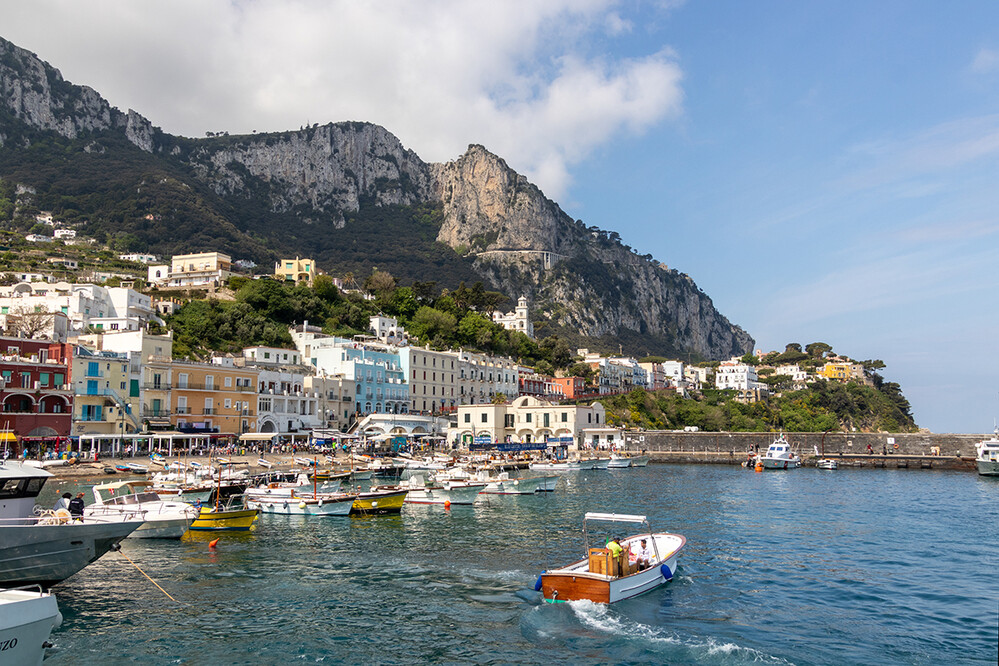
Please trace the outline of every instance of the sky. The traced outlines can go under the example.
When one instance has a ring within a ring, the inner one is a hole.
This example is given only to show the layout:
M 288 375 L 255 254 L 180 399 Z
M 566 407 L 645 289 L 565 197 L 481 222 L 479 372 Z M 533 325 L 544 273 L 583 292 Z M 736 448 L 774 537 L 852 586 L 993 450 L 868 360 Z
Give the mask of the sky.
M 454 160 L 472 143 L 482 144 L 529 178 L 572 217 L 620 234 L 624 242 L 691 276 L 725 316 L 751 333 L 763 351 L 821 340 L 852 359 L 882 359 L 886 379 L 901 383 L 918 424 L 935 432 L 988 433 L 999 411 L 999 2 L 898 1 L 584 0 L 509 1 L 203 0 L 1 0 L 0 35 L 51 63 L 71 82 L 91 86 L 121 110 L 133 108 L 169 133 L 195 136 L 288 130 L 314 123 L 357 120 L 383 125 L 426 161 Z

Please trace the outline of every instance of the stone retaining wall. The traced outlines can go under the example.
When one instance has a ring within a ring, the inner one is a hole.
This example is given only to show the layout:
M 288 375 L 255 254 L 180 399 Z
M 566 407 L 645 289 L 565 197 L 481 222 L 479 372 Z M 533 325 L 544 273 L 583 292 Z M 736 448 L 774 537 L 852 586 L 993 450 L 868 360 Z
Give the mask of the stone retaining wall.
M 851 456 L 867 454 L 867 444 L 871 445 L 876 455 L 886 451 L 891 454 L 918 456 L 931 456 L 931 447 L 940 447 L 940 457 L 975 457 L 975 444 L 990 436 L 983 434 L 953 434 L 907 433 L 898 434 L 870 433 L 825 433 L 823 442 L 823 433 L 784 433 L 794 450 L 804 457 L 813 456 L 816 449 L 826 456 Z M 731 454 L 743 460 L 749 447 L 759 447 L 760 452 L 766 452 L 776 433 L 705 432 L 645 431 L 624 433 L 627 450 L 654 452 Z

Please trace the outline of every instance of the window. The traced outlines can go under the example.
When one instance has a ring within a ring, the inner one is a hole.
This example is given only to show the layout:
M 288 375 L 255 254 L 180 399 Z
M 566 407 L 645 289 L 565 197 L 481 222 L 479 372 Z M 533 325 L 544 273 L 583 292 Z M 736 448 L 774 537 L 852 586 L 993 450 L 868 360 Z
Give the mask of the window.
M 224 386 L 228 388 L 232 387 L 232 377 L 227 375 L 224 379 Z
M 65 375 L 61 373 L 55 373 L 54 378 L 54 387 L 58 387 L 64 384 L 65 380 Z
M 531 423 L 532 421 L 532 416 L 534 416 L 530 413 L 527 413 L 525 416 L 525 420 L 527 423 Z
M 481 422 L 483 423 L 487 423 L 488 421 L 488 414 L 486 413 L 482 413 L 481 416 Z
M 229 410 L 232 406 L 232 401 L 229 397 L 224 400 L 224 407 Z
M 562 412 L 561 416 L 561 420 L 564 424 L 568 422 L 568 413 L 566 412 Z
M 49 386 L 50 373 L 45 372 L 41 372 L 39 376 L 40 378 L 39 382 L 41 387 L 45 387 Z
M 94 377 L 100 377 L 99 363 L 95 362 L 88 362 L 87 376 Z
M 470 423 L 471 419 L 471 414 L 469 413 L 465 413 L 464 416 L 464 422 L 466 423 Z
M 31 377 L 30 373 L 21 372 L 20 377 L 20 382 L 21 388 L 31 388 Z

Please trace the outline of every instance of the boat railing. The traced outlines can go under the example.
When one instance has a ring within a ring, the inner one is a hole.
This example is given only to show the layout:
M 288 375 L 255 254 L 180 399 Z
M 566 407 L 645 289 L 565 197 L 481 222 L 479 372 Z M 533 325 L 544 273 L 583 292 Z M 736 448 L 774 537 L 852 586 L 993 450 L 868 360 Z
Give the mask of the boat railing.
M 85 515 L 87 516 L 57 515 L 54 511 L 46 510 L 39 515 L 8 518 L 0 518 L 0 527 L 9 526 L 38 526 L 79 524 L 109 524 L 132 520 L 139 521 L 144 520 L 145 511 L 114 512 L 103 516 Z

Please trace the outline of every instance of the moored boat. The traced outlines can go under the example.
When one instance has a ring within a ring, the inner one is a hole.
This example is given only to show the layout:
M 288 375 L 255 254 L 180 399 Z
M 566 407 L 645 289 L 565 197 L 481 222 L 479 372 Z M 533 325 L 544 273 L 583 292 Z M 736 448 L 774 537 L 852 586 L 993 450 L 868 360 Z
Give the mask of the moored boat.
M 103 519 L 93 518 L 71 519 L 48 510 L 43 516 L 34 515 L 35 500 L 47 480 L 53 476 L 50 472 L 12 461 L 0 462 L 0 485 L 6 494 L 0 505 L 0 583 L 13 585 L 35 583 L 48 587 L 68 578 L 110 550 L 143 523 L 141 518 L 124 519 L 113 517 Z
M 474 503 L 486 484 L 478 482 L 456 481 L 446 481 L 439 483 L 428 484 L 422 475 L 415 475 L 401 482 L 399 487 L 409 490 L 404 502 L 412 504 L 429 504 L 470 505 Z
M 762 466 L 765 469 L 792 469 L 800 466 L 800 457 L 791 450 L 791 446 L 788 441 L 781 432 L 773 441 L 768 448 L 767 452 L 757 458 L 757 464 Z
M 92 490 L 96 502 L 84 508 L 84 516 L 109 518 L 121 520 L 138 517 L 144 521 L 142 526 L 130 534 L 128 538 L 181 538 L 199 513 L 197 509 L 186 503 L 161 499 L 158 494 L 149 490 L 153 484 L 147 481 L 121 481 L 94 486 Z
M 581 600 L 588 600 L 598 603 L 612 603 L 637 596 L 662 585 L 673 578 L 676 571 L 678 555 L 687 541 L 682 535 L 667 533 L 653 533 L 645 516 L 607 513 L 586 513 L 583 520 L 584 550 L 586 557 L 565 567 L 546 571 L 539 576 L 534 589 L 541 592 L 544 600 L 551 603 Z M 588 521 L 643 524 L 648 530 L 619 541 L 624 553 L 628 553 L 644 539 L 650 543 L 651 556 L 645 567 L 622 556 L 616 559 L 607 548 L 589 548 Z
M 373 514 L 400 513 L 409 490 L 397 487 L 395 488 L 380 488 L 358 493 L 351 510 L 353 514 Z
M 632 462 L 629 457 L 621 455 L 615 453 L 611 455 L 608 465 L 608 469 L 628 468 L 632 466 Z
M 476 473 L 473 479 L 486 484 L 481 493 L 486 494 L 516 495 L 533 494 L 541 491 L 546 483 L 546 477 L 534 477 L 514 478 L 507 472 L 501 472 L 491 475 L 486 469 Z
M 976 446 L 976 463 L 979 475 L 988 476 L 999 476 L 999 427 L 997 427 L 993 436 L 991 439 L 981 441 Z
M 189 528 L 195 531 L 248 531 L 254 529 L 254 525 L 260 514 L 260 509 L 253 509 L 242 506 L 236 506 L 235 497 L 230 499 L 231 503 L 225 506 L 202 507 L 200 513 Z
M 838 470 L 838 461 L 831 459 L 819 459 L 816 463 L 816 467 L 819 469 L 828 470 Z
M 558 462 L 552 461 L 543 461 L 541 462 L 533 462 L 529 464 L 529 469 L 537 471 L 554 471 L 558 472 L 575 471 L 591 468 L 588 465 L 584 466 L 580 461 L 562 461 Z
M 0 663 L 13 666 L 42 665 L 46 643 L 52 630 L 61 625 L 63 619 L 58 607 L 55 596 L 42 591 L 41 586 L 37 586 L 13 589 L 0 589 Z
M 347 493 L 317 493 L 307 497 L 268 497 L 246 498 L 246 505 L 252 509 L 259 509 L 264 513 L 286 515 L 328 516 L 345 516 L 350 514 L 356 495 Z

